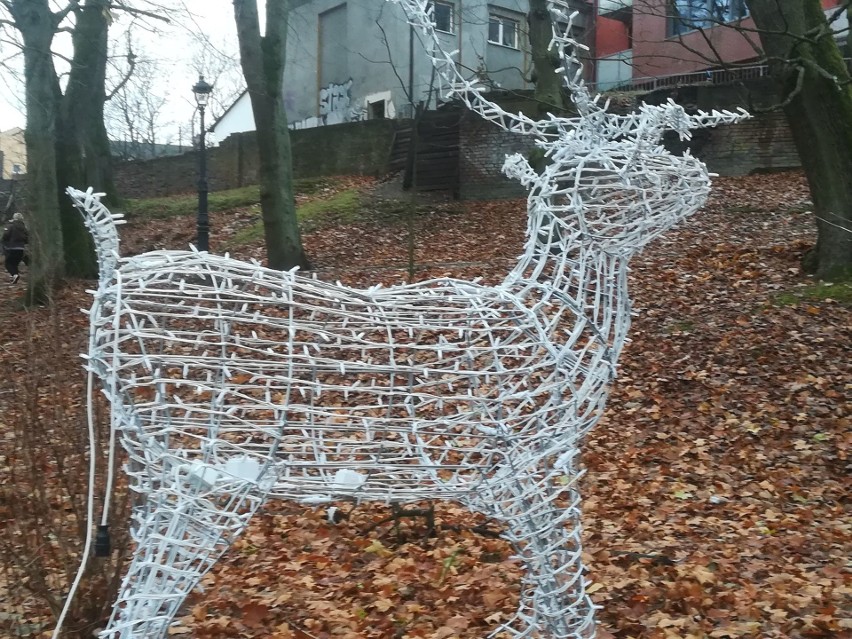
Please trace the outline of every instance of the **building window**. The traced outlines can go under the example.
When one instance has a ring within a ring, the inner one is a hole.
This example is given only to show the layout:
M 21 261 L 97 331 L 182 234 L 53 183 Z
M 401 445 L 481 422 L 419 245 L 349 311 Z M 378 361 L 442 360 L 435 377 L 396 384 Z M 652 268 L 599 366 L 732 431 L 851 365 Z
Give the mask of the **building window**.
M 437 1 L 433 3 L 430 1 L 429 6 L 430 10 L 434 6 L 433 20 L 437 31 L 445 32 L 450 34 L 454 33 L 454 6 L 450 3 Z
M 488 42 L 517 49 L 519 48 L 519 22 L 501 15 L 491 14 L 489 17 Z
M 671 0 L 668 24 L 668 36 L 674 36 L 698 29 L 711 28 L 716 25 L 723 24 L 741 19 L 747 16 L 749 12 L 744 0 Z

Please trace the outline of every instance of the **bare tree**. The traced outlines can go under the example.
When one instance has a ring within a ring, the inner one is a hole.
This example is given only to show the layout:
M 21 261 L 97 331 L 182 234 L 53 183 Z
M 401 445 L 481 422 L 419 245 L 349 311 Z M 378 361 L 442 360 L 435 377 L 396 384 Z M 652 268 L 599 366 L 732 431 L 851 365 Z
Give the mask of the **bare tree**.
M 561 62 L 555 50 L 550 50 L 549 46 L 552 39 L 552 20 L 547 0 L 529 0 L 528 26 L 529 30 L 529 39 L 533 64 L 533 79 L 535 83 L 535 98 L 540 106 L 541 111 L 559 112 L 564 111 L 566 104 L 563 92 L 563 81 L 562 76 L 556 73 L 556 69 L 560 66 Z
M 805 269 L 826 280 L 852 279 L 852 184 L 849 179 L 852 169 L 852 86 L 849 72 L 819 0 L 802 0 L 798 2 L 779 2 L 775 0 L 747 0 L 773 76 L 780 90 L 782 107 L 786 115 L 810 188 L 817 220 L 818 238 L 815 250 L 807 256 L 804 265 Z M 849 2 L 837 10 L 837 15 L 849 6 Z
M 214 122 L 236 101 L 245 90 L 246 86 L 240 63 L 239 50 L 232 50 L 232 42 L 225 39 L 216 43 L 206 36 L 200 37 L 196 36 L 195 52 L 190 65 L 195 69 L 197 75 L 202 75 L 209 80 L 216 90 L 211 93 L 207 108 Z
M 167 128 L 171 123 L 165 119 L 166 96 L 162 94 L 159 79 L 162 75 L 160 66 L 155 60 L 136 54 L 128 42 L 127 66 L 120 70 L 125 74 L 119 84 L 108 97 L 108 101 L 105 108 L 105 117 L 112 141 L 121 143 L 121 147 L 113 150 L 113 154 L 126 159 L 156 157 L 159 153 L 159 148 L 170 140 Z
M 30 294 L 32 299 L 42 299 L 47 292 L 65 273 L 64 247 L 58 197 L 59 190 L 56 171 L 56 133 L 60 91 L 51 49 L 52 41 L 59 24 L 73 7 L 69 4 L 62 14 L 53 14 L 46 0 L 2 0 L 2 6 L 11 18 L 10 23 L 20 30 L 23 46 L 27 119 L 26 138 L 30 209 L 38 212 L 29 221 L 33 258 L 30 279 Z
M 260 31 L 257 0 L 233 0 L 240 51 L 241 64 L 251 102 L 257 133 L 261 208 L 268 262 L 270 267 L 283 270 L 295 267 L 311 268 L 302 245 L 295 207 L 290 139 L 283 99 L 283 75 L 286 56 L 286 40 L 291 0 L 266 0 L 266 27 L 264 36 Z
M 49 292 L 66 275 L 95 276 L 96 265 L 88 234 L 83 227 L 81 218 L 61 191 L 67 184 L 90 185 L 114 197 L 109 145 L 103 118 L 108 33 L 114 10 L 122 10 L 152 18 L 157 17 L 144 0 L 136 7 L 123 0 L 68 0 L 54 9 L 59 4 L 48 0 L 0 0 L 0 23 L 11 28 L 23 53 L 27 119 L 26 138 L 28 162 L 28 183 L 33 260 L 28 295 L 30 302 L 40 302 L 49 299 Z M 71 32 L 72 56 L 67 61 L 69 69 L 63 93 L 52 47 L 57 34 Z
M 86 230 L 78 213 L 61 191 L 68 185 L 79 184 L 90 185 L 106 193 L 110 200 L 116 200 L 109 143 L 103 117 L 105 94 L 104 87 L 108 52 L 109 0 L 85 0 L 84 6 L 69 4 L 75 20 L 72 36 L 73 56 L 64 95 L 59 95 L 57 126 L 55 133 L 56 147 L 56 164 L 66 272 L 71 276 L 93 277 L 97 275 L 97 266 L 90 236 Z
M 820 0 L 744 0 L 739 4 L 719 1 L 694 3 L 687 1 L 636 0 L 632 8 L 634 14 L 650 15 L 668 22 L 670 37 L 656 44 L 661 56 L 686 60 L 694 64 L 729 69 L 766 63 L 777 88 L 777 99 L 767 109 L 784 111 L 811 191 L 818 232 L 817 245 L 804 256 L 803 270 L 825 280 L 844 280 L 852 278 L 852 187 L 846 177 L 852 169 L 852 81 L 835 36 L 840 31 L 832 28 L 833 23 L 845 14 L 852 17 L 852 1 L 844 0 L 826 16 Z M 720 36 L 737 34 L 753 54 L 748 61 L 738 63 L 728 60 Z M 746 101 L 753 101 L 747 85 L 743 84 Z M 749 108 L 756 112 L 768 110 L 751 104 Z M 852 44 L 847 36 L 847 47 Z M 759 101 L 765 104 L 765 95 Z
M 138 26 L 164 23 L 171 11 L 166 5 L 168 0 L 0 0 L 0 22 L 9 38 L 0 42 L 4 54 L 17 45 L 23 56 L 27 119 L 28 190 L 30 194 L 33 263 L 27 296 L 32 303 L 49 300 L 49 291 L 66 275 L 89 277 L 96 275 L 96 266 L 90 240 L 80 218 L 63 192 L 66 185 L 89 185 L 107 193 L 108 199 L 115 199 L 110 147 L 104 122 L 105 85 L 108 57 L 108 33 L 117 15 L 131 15 Z M 72 54 L 64 57 L 53 44 L 70 34 Z

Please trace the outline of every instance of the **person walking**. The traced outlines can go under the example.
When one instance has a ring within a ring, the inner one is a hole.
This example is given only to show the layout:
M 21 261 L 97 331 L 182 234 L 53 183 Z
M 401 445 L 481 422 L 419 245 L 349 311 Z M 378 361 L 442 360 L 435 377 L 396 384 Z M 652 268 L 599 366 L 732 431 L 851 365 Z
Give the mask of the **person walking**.
M 27 260 L 25 251 L 28 240 L 28 231 L 21 213 L 15 213 L 12 219 L 3 232 L 1 243 L 5 258 L 5 267 L 10 276 L 10 283 L 14 284 L 20 279 L 19 266 L 22 261 L 26 264 Z

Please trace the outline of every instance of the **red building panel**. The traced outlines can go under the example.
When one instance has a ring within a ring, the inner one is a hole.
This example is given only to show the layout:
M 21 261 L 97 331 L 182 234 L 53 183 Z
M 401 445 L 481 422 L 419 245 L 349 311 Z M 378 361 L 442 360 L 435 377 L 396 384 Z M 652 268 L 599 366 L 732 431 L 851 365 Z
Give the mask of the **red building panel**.
M 665 76 L 691 72 L 719 66 L 723 63 L 741 63 L 759 59 L 760 42 L 757 34 L 739 31 L 737 25 L 751 30 L 755 26 L 750 18 L 724 25 L 676 35 L 671 35 L 670 16 L 670 0 L 633 0 L 632 29 L 625 23 L 602 16 L 598 18 L 595 41 L 597 57 L 604 57 L 633 46 L 633 78 Z M 823 8 L 828 9 L 840 5 L 840 0 L 821 0 Z
M 597 20 L 595 34 L 595 53 L 597 57 L 605 57 L 630 48 L 631 46 L 629 30 L 628 25 L 624 22 L 603 16 L 599 16 Z

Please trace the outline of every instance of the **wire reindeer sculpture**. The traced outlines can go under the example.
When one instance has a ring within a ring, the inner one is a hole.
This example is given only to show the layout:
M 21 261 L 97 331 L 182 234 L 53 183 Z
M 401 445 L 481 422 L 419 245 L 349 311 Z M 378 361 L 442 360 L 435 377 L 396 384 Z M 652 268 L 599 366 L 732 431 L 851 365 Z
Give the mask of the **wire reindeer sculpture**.
M 67 189 L 96 241 L 101 276 L 94 296 L 87 367 L 111 401 L 111 452 L 119 439 L 127 454 L 126 472 L 138 500 L 131 523 L 135 549 L 103 639 L 163 638 L 185 598 L 242 532 L 266 499 L 287 499 L 317 505 L 342 500 L 394 503 L 450 499 L 500 522 L 524 569 L 518 612 L 489 636 L 593 638 L 596 628 L 581 556 L 579 443 L 600 416 L 629 325 L 628 262 L 647 243 L 701 207 L 709 192 L 709 175 L 699 159 L 669 154 L 660 143 L 669 128 L 685 139 L 693 129 L 736 122 L 748 116 L 744 111 L 689 114 L 672 102 L 623 115 L 610 114 L 581 82 L 565 4 L 553 3 L 553 23 L 569 25 L 552 36 L 578 116 L 535 119 L 508 113 L 485 97 L 476 81 L 467 79 L 437 43 L 428 0 L 392 0 L 401 4 L 411 24 L 422 32 L 447 94 L 498 126 L 533 138 L 548 160 L 539 174 L 519 154 L 506 159 L 504 171 L 529 188 L 526 244 L 516 266 L 498 286 L 444 277 L 400 286 L 357 289 L 204 252 L 162 250 L 122 259 L 118 253 L 117 219 L 100 202 L 100 194 Z

